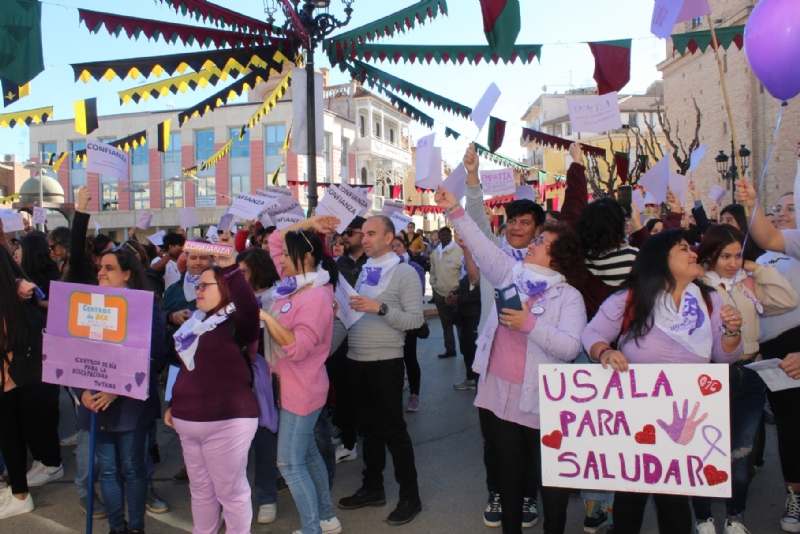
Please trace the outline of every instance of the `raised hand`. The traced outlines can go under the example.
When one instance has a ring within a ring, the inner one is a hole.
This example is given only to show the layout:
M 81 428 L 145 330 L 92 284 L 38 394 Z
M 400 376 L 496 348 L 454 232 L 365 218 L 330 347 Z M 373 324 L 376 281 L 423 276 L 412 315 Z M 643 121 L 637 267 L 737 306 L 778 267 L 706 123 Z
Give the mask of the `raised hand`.
M 442 186 L 439 186 L 436 191 L 434 196 L 434 200 L 439 207 L 446 210 L 458 203 L 458 200 L 453 193 Z
M 683 445 L 690 443 L 694 436 L 696 427 L 707 418 L 708 413 L 704 413 L 699 419 L 695 419 L 701 403 L 696 402 L 693 408 L 691 415 L 688 415 L 688 399 L 683 402 L 682 416 L 678 410 L 678 406 L 676 401 L 673 402 L 673 420 L 670 425 L 660 419 L 657 420 L 658 424 L 669 436 L 674 442 Z
M 569 153 L 574 162 L 583 165 L 583 152 L 581 147 L 579 143 L 572 143 L 569 148 Z
M 477 173 L 479 168 L 479 160 L 477 152 L 474 144 L 470 143 L 465 153 L 462 161 L 463 161 L 466 171 L 472 173 Z
M 754 209 L 757 197 L 755 189 L 746 179 L 742 178 L 737 184 L 736 201 L 743 205 L 750 211 Z

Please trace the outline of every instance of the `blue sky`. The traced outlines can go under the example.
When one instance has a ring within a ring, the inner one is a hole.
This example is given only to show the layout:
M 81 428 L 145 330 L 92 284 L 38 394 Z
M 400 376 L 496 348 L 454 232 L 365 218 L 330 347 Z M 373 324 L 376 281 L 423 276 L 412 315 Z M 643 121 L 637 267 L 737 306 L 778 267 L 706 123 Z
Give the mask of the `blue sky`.
M 571 82 L 575 87 L 593 85 L 594 58 L 585 42 L 633 38 L 631 80 L 623 93 L 643 93 L 649 84 L 662 77 L 654 66 L 665 58 L 665 43 L 648 33 L 653 3 L 642 0 L 564 0 L 558 1 L 522 0 L 522 30 L 517 40 L 518 44 L 543 44 L 541 63 L 505 65 L 494 65 L 376 64 L 382 69 L 470 107 L 474 106 L 490 82 L 496 82 L 503 93 L 492 114 L 509 122 L 505 142 L 498 153 L 517 159 L 523 155 L 518 139 L 520 118 L 546 85 L 549 92 L 567 90 Z M 90 34 L 85 25 L 79 24 L 77 7 L 126 15 L 194 25 L 203 24 L 176 13 L 165 4 L 148 0 L 129 1 L 109 0 L 55 0 L 56 4 L 43 2 L 43 45 L 46 70 L 31 82 L 31 95 L 3 109 L 0 113 L 54 105 L 55 120 L 74 117 L 72 101 L 97 96 L 100 115 L 165 109 L 170 102 L 177 108 L 189 106 L 220 90 L 221 85 L 164 98 L 120 105 L 117 92 L 157 80 L 154 76 L 149 79 L 75 82 L 71 63 L 174 54 L 201 48 L 139 40 L 128 39 L 124 32 L 118 38 L 109 35 L 104 27 L 99 34 Z M 380 42 L 396 44 L 485 44 L 479 0 L 449 0 L 449 14 L 410 31 Z M 436 120 L 437 144 L 443 146 L 443 158 L 452 163 L 459 160 L 467 140 L 444 140 L 444 129 L 447 125 L 471 139 L 477 134 L 473 123 L 414 101 L 417 106 Z M 411 0 L 355 0 L 353 19 L 347 29 L 351 29 L 413 4 Z M 28 127 L 17 126 L 12 129 L 0 129 L 0 154 L 13 153 L 22 159 L 29 156 Z M 264 20 L 262 0 L 217 0 L 218 4 Z M 414 122 L 411 134 L 417 139 L 430 131 Z M 332 76 L 332 83 L 345 83 L 348 79 L 336 69 Z M 338 0 L 332 0 L 331 12 L 342 16 L 342 3 Z M 317 53 L 317 67 L 329 66 L 326 57 Z M 486 127 L 480 138 L 485 139 Z

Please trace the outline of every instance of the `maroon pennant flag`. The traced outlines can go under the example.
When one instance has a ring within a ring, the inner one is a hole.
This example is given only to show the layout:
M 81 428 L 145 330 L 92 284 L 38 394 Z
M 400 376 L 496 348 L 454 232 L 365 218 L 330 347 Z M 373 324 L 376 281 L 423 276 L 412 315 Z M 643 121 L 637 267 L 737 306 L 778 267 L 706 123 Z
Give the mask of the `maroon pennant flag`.
M 631 57 L 631 38 L 622 40 L 588 43 L 595 58 L 595 65 L 594 78 L 598 86 L 598 93 L 602 95 L 612 92 L 618 92 L 630 81 Z
M 490 116 L 488 139 L 489 151 L 494 154 L 500 147 L 502 145 L 505 133 L 506 121 Z

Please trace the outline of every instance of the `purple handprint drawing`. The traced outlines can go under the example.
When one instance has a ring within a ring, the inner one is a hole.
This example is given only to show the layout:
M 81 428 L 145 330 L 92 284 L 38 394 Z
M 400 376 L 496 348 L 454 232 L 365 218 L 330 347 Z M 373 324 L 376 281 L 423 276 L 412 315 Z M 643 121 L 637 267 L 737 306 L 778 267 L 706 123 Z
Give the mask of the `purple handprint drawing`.
M 705 321 L 705 317 L 696 298 L 691 294 L 687 292 L 684 309 L 682 315 L 685 317 L 691 317 L 695 318 L 694 325 L 689 331 L 690 337 L 694 332 L 695 330 L 702 327 Z
M 677 402 L 673 401 L 673 420 L 670 425 L 660 419 L 656 421 L 674 442 L 682 445 L 686 445 L 692 441 L 697 426 L 707 418 L 708 412 L 701 415 L 699 419 L 695 419 L 701 403 L 696 402 L 690 416 L 688 413 L 688 400 L 684 400 L 682 414 L 679 414 Z

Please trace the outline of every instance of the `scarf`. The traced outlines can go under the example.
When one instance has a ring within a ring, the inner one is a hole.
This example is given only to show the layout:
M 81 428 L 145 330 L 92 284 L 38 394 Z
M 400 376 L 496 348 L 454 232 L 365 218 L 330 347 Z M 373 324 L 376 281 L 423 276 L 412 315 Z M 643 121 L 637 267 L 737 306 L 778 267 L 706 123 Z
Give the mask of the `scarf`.
M 712 270 L 706 272 L 705 276 L 708 280 L 710 286 L 715 287 L 722 286 L 726 292 L 731 292 L 734 285 L 734 280 L 737 282 L 741 282 L 748 276 L 746 272 L 740 269 L 733 278 L 722 278 L 719 274 Z
M 377 259 L 373 258 L 369 258 L 363 267 L 355 288 L 358 293 L 364 296 L 375 298 L 386 290 L 390 282 L 392 273 L 394 269 L 400 262 L 400 258 L 394 253 L 387 253 Z
M 708 358 L 711 354 L 713 343 L 713 333 L 710 319 L 705 312 L 707 308 L 699 287 L 693 283 L 686 288 L 681 297 L 680 306 L 676 309 L 674 301 L 671 295 L 663 291 L 657 299 L 654 311 L 654 324 L 689 351 L 703 358 Z
M 435 249 L 438 254 L 438 259 L 441 260 L 443 256 L 444 252 L 453 248 L 457 246 L 455 242 L 451 241 L 447 246 L 443 247 L 442 247 L 440 242 L 439 246 Z
M 544 292 L 551 287 L 565 282 L 564 276 L 557 272 L 541 266 L 529 264 L 517 263 L 512 270 L 513 281 L 518 291 L 521 301 L 525 302 L 531 298 Z
M 196 292 L 196 287 L 195 287 L 198 283 L 201 275 L 191 275 L 187 272 L 184 278 L 183 286 L 183 290 L 185 298 L 187 302 L 191 302 L 195 301 L 197 297 Z
M 214 329 L 220 324 L 226 321 L 235 310 L 235 305 L 232 303 L 225 308 L 219 311 L 206 321 L 206 313 L 200 310 L 196 310 L 192 316 L 186 321 L 174 335 L 175 348 L 179 356 L 184 363 L 189 372 L 195 369 L 194 358 L 199 342 L 199 338 L 205 333 Z
M 513 248 L 506 240 L 504 237 L 501 244 L 501 250 L 508 256 L 518 261 L 523 261 L 527 253 L 527 247 L 520 249 Z
M 276 301 L 289 296 L 306 286 L 310 284 L 314 287 L 318 287 L 329 283 L 330 279 L 329 273 L 318 265 L 317 271 L 290 277 L 287 277 L 275 284 L 270 292 L 270 296 L 271 300 Z
M 409 264 L 410 260 L 410 257 L 408 253 L 407 252 L 400 256 L 399 255 L 400 260 L 400 264 L 401 263 Z

